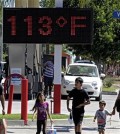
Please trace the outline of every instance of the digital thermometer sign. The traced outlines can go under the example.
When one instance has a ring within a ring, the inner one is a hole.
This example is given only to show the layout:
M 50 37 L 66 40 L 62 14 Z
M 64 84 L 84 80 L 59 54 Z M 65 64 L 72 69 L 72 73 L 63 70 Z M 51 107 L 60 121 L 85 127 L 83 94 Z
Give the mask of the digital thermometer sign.
M 52 43 L 56 44 L 67 43 L 75 43 L 90 44 L 92 43 L 93 23 L 93 13 L 92 9 L 88 9 L 64 8 L 3 8 L 3 43 Z

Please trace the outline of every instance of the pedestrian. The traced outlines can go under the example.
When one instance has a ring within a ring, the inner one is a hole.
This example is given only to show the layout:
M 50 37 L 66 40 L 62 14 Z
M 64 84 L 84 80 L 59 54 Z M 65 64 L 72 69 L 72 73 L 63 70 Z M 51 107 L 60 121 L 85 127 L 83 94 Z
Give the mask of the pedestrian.
M 101 100 L 99 103 L 99 109 L 96 111 L 93 122 L 95 122 L 96 118 L 97 120 L 98 130 L 99 134 L 105 134 L 105 129 L 106 123 L 107 115 L 111 115 L 110 116 L 113 114 L 109 112 L 105 109 L 106 103 L 105 101 Z
M 115 115 L 116 110 L 119 114 L 119 119 L 120 117 L 120 91 L 119 89 L 118 95 L 115 101 L 115 105 L 114 103 L 112 114 Z
M 54 65 L 51 59 L 44 64 L 43 73 L 44 84 L 45 88 L 44 91 L 45 97 L 49 96 L 49 98 L 52 98 L 52 89 L 53 85 L 54 73 Z
M 51 116 L 49 112 L 49 106 L 48 102 L 45 101 L 45 97 L 43 93 L 41 92 L 40 91 L 37 95 L 37 97 L 35 103 L 35 104 L 32 109 L 34 111 L 33 116 L 33 120 L 35 116 L 37 113 L 37 130 L 36 134 L 40 134 L 41 133 L 41 129 L 42 127 L 43 134 L 46 134 L 47 120 L 47 114 L 50 119 L 51 123 L 52 126 L 52 121 L 53 123 Z
M 79 77 L 75 79 L 75 88 L 70 91 L 67 98 L 67 108 L 69 112 L 72 112 L 73 120 L 75 127 L 75 134 L 81 134 L 82 128 L 82 123 L 84 115 L 85 109 L 84 111 L 84 106 L 90 104 L 90 100 L 88 95 L 86 91 L 82 88 L 83 80 L 81 77 Z M 72 103 L 72 109 L 69 108 L 69 102 L 71 98 L 73 98 Z
M 3 70 L 6 78 L 8 77 L 9 73 L 9 57 L 7 56 L 6 55 L 5 60 L 6 64 L 5 62 L 4 66 Z
M 5 100 L 4 96 L 3 89 L 2 85 L 0 83 L 0 97 L 2 108 L 2 113 L 4 116 L 5 112 Z

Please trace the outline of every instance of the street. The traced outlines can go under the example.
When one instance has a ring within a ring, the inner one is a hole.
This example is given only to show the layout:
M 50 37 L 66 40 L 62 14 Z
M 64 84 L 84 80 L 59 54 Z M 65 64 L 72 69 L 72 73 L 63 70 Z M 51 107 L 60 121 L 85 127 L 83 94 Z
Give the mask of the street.
M 91 100 L 91 104 L 86 106 L 85 109 L 86 113 L 85 111 L 85 115 L 94 115 L 95 111 L 99 108 L 98 101 L 95 101 L 92 97 Z M 115 100 L 117 96 L 118 95 L 103 95 L 103 100 L 107 101 L 106 102 L 106 110 L 107 108 L 110 112 L 111 111 L 114 104 Z M 21 113 L 21 101 L 19 100 L 13 100 L 12 107 L 11 115 L 12 114 L 17 113 Z M 66 108 L 66 100 L 61 100 L 61 112 L 59 113 L 64 114 L 69 114 L 69 113 Z M 28 103 L 28 111 L 29 115 L 31 113 L 32 115 L 32 112 L 30 111 L 32 108 L 35 102 L 35 100 L 29 100 Z M 51 99 L 49 99 L 45 100 L 49 102 L 50 113 L 51 111 Z M 5 101 L 6 110 L 7 112 L 8 102 L 8 101 Z M 71 105 L 72 99 L 70 102 L 70 107 Z M 52 113 L 53 111 L 53 105 L 52 107 Z M 1 111 L 1 106 L 0 109 Z
M 117 96 L 118 95 L 103 95 L 103 100 L 107 101 L 106 102 L 106 107 L 104 108 L 111 112 L 114 105 L 115 100 Z M 85 115 L 94 115 L 96 110 L 100 107 L 99 106 L 98 104 L 100 104 L 96 101 L 93 100 L 95 99 L 91 99 L 91 104 L 86 106 L 85 109 L 86 110 Z

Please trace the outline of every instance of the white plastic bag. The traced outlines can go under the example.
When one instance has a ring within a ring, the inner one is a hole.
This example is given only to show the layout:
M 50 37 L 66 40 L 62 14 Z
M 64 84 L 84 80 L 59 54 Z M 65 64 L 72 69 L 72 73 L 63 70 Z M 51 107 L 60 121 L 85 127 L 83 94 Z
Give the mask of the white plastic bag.
M 52 124 L 50 129 L 47 130 L 47 134 L 56 134 L 56 128 L 55 130 L 53 125 L 54 124 Z
M 68 121 L 71 125 L 73 123 L 72 112 L 70 112 L 70 114 L 68 118 Z

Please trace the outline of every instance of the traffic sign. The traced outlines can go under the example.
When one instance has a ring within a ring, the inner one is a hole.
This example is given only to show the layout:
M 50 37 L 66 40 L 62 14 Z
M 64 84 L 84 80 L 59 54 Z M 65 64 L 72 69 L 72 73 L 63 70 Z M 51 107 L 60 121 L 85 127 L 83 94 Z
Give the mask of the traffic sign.
M 113 14 L 113 18 L 120 19 L 120 11 L 114 11 Z

